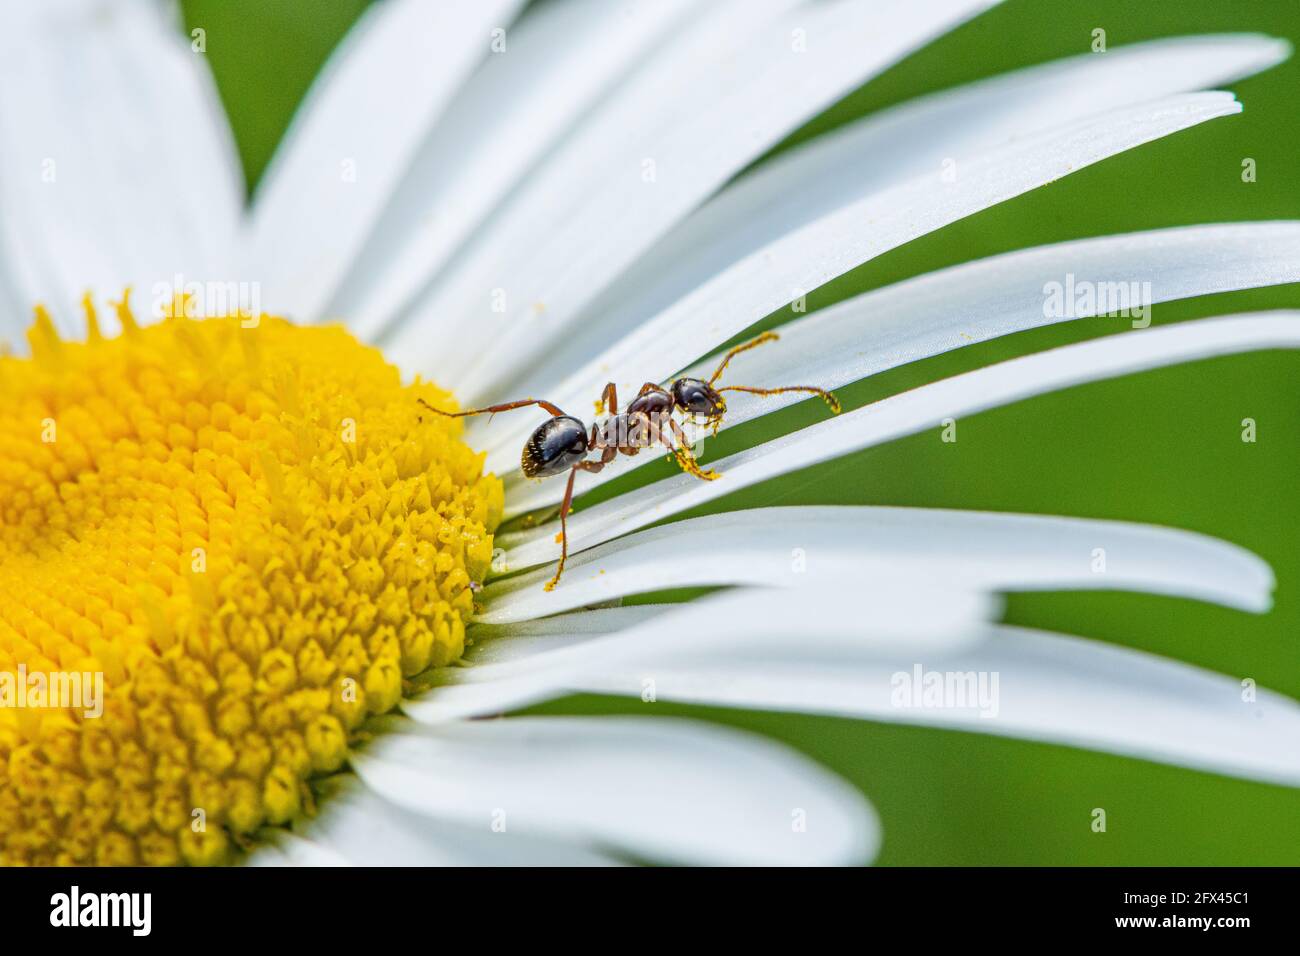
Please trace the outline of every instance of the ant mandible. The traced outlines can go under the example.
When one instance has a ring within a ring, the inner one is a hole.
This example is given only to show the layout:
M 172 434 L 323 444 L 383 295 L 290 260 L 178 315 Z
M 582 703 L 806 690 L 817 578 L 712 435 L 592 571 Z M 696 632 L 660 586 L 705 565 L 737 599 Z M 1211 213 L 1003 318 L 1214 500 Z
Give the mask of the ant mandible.
M 552 416 L 532 433 L 522 450 L 521 467 L 525 477 L 540 479 L 569 472 L 568 483 L 560 510 L 562 552 L 555 575 L 544 587 L 548 592 L 558 584 L 567 560 L 567 516 L 570 511 L 576 475 L 580 471 L 598 473 L 621 453 L 633 457 L 643 448 L 659 444 L 667 449 L 685 472 L 707 481 L 720 477 L 715 471 L 702 469 L 692 453 L 682 427 L 671 415 L 676 410 L 717 430 L 727 407 L 721 392 L 735 391 L 764 396 L 801 392 L 819 395 L 836 415 L 842 408 L 832 392 L 813 386 L 792 386 L 773 388 L 741 386 L 713 387 L 733 358 L 740 353 L 778 339 L 778 334 L 769 331 L 728 351 L 708 381 L 678 377 L 667 389 L 647 381 L 622 414 L 618 412 L 616 384 L 608 382 L 596 407 L 598 414 L 609 413 L 603 422 L 593 423 L 589 433 L 585 424 L 550 402 L 533 398 L 453 413 L 436 409 L 422 399 L 416 400 L 431 412 L 448 417 L 464 417 L 496 413 L 536 405 Z M 588 453 L 600 451 L 600 460 L 587 460 Z

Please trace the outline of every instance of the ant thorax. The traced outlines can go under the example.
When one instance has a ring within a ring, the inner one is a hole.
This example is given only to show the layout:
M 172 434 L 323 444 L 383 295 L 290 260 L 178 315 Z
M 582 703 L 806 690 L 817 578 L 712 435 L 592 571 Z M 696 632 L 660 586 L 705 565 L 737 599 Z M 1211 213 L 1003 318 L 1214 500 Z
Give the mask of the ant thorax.
M 646 448 L 661 442 L 661 435 L 670 431 L 671 409 L 653 412 L 639 412 L 616 415 L 607 418 L 598 425 L 596 447 L 601 448 L 635 449 Z
M 693 446 L 700 436 L 696 435 L 701 424 L 689 415 L 681 421 L 674 419 L 673 408 L 651 412 L 630 412 L 608 417 L 596 424 L 593 449 L 610 448 L 633 453 L 638 450 L 655 446 L 675 447 L 679 438 L 685 438 L 687 446 Z M 705 422 L 704 427 L 708 427 L 713 423 Z

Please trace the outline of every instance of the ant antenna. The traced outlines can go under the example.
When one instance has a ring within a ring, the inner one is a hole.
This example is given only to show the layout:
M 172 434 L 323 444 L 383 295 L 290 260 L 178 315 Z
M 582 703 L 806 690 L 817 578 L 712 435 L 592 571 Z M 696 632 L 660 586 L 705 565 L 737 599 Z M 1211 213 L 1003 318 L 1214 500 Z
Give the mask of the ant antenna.
M 833 414 L 840 414 L 842 407 L 838 399 L 832 392 L 814 386 L 793 386 L 765 389 L 743 386 L 730 386 L 717 389 L 718 392 L 737 391 L 763 396 L 800 392 L 818 395 L 825 401 Z M 766 331 L 749 341 L 733 348 L 726 354 L 708 382 L 711 386 L 716 383 L 733 358 L 742 353 L 764 344 L 778 340 L 779 336 L 776 332 Z
M 787 393 L 801 392 L 818 395 L 824 400 L 832 413 L 838 415 L 842 410 L 841 404 L 833 392 L 818 387 L 808 386 L 792 386 L 766 389 L 743 386 L 729 386 L 718 389 L 717 392 L 738 391 L 763 396 L 769 396 Z
M 727 353 L 708 381 L 709 386 L 715 384 L 734 357 L 744 352 L 770 342 L 776 341 L 780 338 L 776 332 L 768 331 L 745 343 L 735 347 Z
M 552 403 L 543 400 L 529 399 L 475 409 L 458 412 L 449 412 L 435 408 L 422 398 L 417 397 L 417 402 L 429 410 L 442 416 L 455 418 L 473 416 L 486 413 L 492 415 L 501 412 L 533 405 L 540 406 L 550 414 L 556 417 L 564 416 L 564 412 Z

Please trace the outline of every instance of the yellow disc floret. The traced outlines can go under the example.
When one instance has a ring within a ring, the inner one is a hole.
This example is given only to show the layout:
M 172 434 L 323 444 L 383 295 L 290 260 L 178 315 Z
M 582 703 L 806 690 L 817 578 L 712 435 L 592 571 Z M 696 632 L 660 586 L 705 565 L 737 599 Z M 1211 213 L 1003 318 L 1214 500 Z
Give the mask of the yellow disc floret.
M 62 342 L 42 311 L 29 335 L 32 358 L 0 357 L 0 864 L 206 864 L 233 860 L 257 830 L 310 812 L 310 778 L 340 769 L 363 721 L 398 704 L 407 678 L 461 657 L 472 586 L 487 571 L 502 503 L 501 485 L 460 440 L 458 420 L 421 414 L 415 397 L 446 406 L 450 397 L 427 384 L 402 385 L 398 371 L 340 327 L 299 327 L 279 319 L 171 319 L 140 328 L 121 304 L 122 335 L 105 340 L 88 302 L 89 341 Z

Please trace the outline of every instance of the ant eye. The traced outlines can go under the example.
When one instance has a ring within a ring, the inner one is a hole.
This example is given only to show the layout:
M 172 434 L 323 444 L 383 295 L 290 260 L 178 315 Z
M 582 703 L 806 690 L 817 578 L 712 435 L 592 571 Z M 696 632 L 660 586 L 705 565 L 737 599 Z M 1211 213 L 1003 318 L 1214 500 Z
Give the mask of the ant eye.
M 717 414 L 721 407 L 721 398 L 713 388 L 701 382 L 692 395 L 692 410 L 698 414 L 709 415 Z

